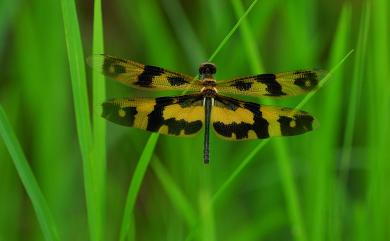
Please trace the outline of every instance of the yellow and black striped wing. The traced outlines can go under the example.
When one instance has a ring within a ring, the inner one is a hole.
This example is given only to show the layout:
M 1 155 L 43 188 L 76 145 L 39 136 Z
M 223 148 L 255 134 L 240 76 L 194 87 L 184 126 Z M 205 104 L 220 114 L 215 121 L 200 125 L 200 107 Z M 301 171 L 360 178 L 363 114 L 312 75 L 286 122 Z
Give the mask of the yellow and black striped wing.
M 201 130 L 204 120 L 203 97 L 199 94 L 195 94 L 193 95 L 186 95 L 174 97 L 144 98 L 127 99 L 127 98 L 111 100 L 103 103 L 103 109 L 102 116 L 113 123 L 137 128 L 168 135 L 181 136 L 193 135 Z
M 219 82 L 217 86 L 219 93 L 226 94 L 236 94 L 254 96 L 264 96 L 279 97 L 299 95 L 316 89 L 325 72 L 321 70 L 302 70 L 300 71 L 289 72 L 274 74 L 262 74 L 253 76 L 243 77 L 231 80 Z
M 277 136 L 290 136 L 302 134 L 312 130 L 318 126 L 318 124 L 313 116 L 305 112 L 293 109 L 273 106 L 265 106 L 254 103 L 242 101 L 218 95 L 215 99 L 215 103 L 212 108 L 211 119 L 212 124 L 217 135 L 225 139 L 232 140 L 262 139 Z
M 183 74 L 171 71 L 158 67 L 149 65 L 145 65 L 128 60 L 106 55 L 95 55 L 88 58 L 88 63 L 95 69 L 99 71 L 108 77 L 112 78 L 124 84 L 135 88 L 149 90 L 177 90 L 200 91 L 201 87 L 198 80 L 193 81 L 194 78 Z

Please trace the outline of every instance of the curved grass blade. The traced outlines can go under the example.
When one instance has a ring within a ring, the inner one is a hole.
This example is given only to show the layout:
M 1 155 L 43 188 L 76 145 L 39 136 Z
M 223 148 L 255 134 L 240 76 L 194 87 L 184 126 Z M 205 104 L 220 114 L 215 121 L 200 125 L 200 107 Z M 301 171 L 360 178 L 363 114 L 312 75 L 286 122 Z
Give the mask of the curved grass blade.
M 241 35 L 243 39 L 244 43 L 243 46 L 245 47 L 247 55 L 250 61 L 249 62 L 251 69 L 254 73 L 263 73 L 264 69 L 263 62 L 260 56 L 260 52 L 255 41 L 253 40 L 255 39 L 251 28 L 247 20 L 245 18 L 242 22 L 240 29 Z M 244 9 L 241 0 L 231 0 L 232 5 L 234 10 L 237 17 L 242 16 L 243 13 L 244 15 Z
M 312 217 L 308 223 L 308 230 L 310 230 L 310 240 L 315 240 L 322 241 L 326 239 L 324 232 L 329 232 L 328 240 L 339 241 L 343 239 L 340 235 L 343 220 L 339 218 L 343 215 L 341 208 L 344 204 L 342 195 L 334 189 L 334 178 L 333 171 L 337 168 L 335 162 L 331 162 L 338 151 L 339 136 L 341 131 L 341 116 L 344 108 L 342 104 L 343 88 L 347 83 L 344 78 L 347 68 L 344 68 L 333 75 L 333 80 L 329 85 L 321 94 L 321 100 L 318 109 L 322 110 L 317 116 L 325 125 L 321 126 L 317 136 L 320 142 L 316 142 L 311 149 L 312 157 L 316 156 L 316 162 L 310 163 L 311 167 L 317 171 L 308 186 L 308 192 L 314 195 L 307 195 L 305 203 L 312 203 L 311 211 Z M 349 30 L 351 23 L 352 9 L 350 4 L 346 3 L 343 7 L 339 19 L 336 31 L 332 43 L 328 64 L 328 66 L 333 66 L 342 58 L 348 47 L 351 34 Z M 330 210 L 325 213 L 324 210 Z
M 230 39 L 242 22 L 246 17 L 258 1 L 259 0 L 254 0 L 245 12 L 239 19 L 235 25 L 233 27 L 230 32 L 229 32 L 218 46 L 211 56 L 208 60 L 210 62 L 212 61 L 224 46 L 227 42 Z
M 61 0 L 66 42 L 67 47 L 71 78 L 77 130 L 79 142 L 83 163 L 84 182 L 86 197 L 90 237 L 92 241 L 99 241 L 103 240 L 102 233 L 102 229 L 100 225 L 101 221 L 101 211 L 99 208 L 99 204 L 94 201 L 99 199 L 99 192 L 96 180 L 94 165 L 93 140 L 88 102 L 88 97 L 85 67 L 85 63 L 79 26 L 76 9 L 75 2 L 74 0 Z
M 369 34 L 370 38 L 368 64 L 370 70 L 367 75 L 367 87 L 372 89 L 367 97 L 369 104 L 367 110 L 369 117 L 367 119 L 368 125 L 367 134 L 369 146 L 369 151 L 366 157 L 368 161 L 369 177 L 367 191 L 367 215 L 369 222 L 367 233 L 370 240 L 386 240 L 389 236 L 389 216 L 390 208 L 388 204 L 390 203 L 390 194 L 388 190 L 388 184 L 390 180 L 389 172 L 390 168 L 389 155 L 389 148 L 390 138 L 389 134 L 390 126 L 390 102 L 389 98 L 390 94 L 390 84 L 389 80 L 390 72 L 389 68 L 390 64 L 390 34 L 388 21 L 390 14 L 390 6 L 389 1 L 384 0 L 370 1 L 372 8 L 372 30 Z
M 185 219 L 189 227 L 192 227 L 195 223 L 196 219 L 196 215 L 194 210 L 191 205 L 169 174 L 165 168 L 161 163 L 158 157 L 154 155 L 154 160 L 151 162 L 151 166 L 157 177 L 174 205 L 183 216 Z
M 278 162 L 279 171 L 281 176 L 283 188 L 287 204 L 291 225 L 291 230 L 296 230 L 292 233 L 296 241 L 307 241 L 307 236 L 303 220 L 302 210 L 300 206 L 297 189 L 293 176 L 293 171 L 290 164 L 291 162 L 285 142 L 283 139 L 275 139 L 273 143 L 275 148 L 276 158 Z M 244 46 L 246 46 L 246 52 L 250 59 L 251 68 L 254 73 L 259 73 L 264 72 L 263 69 L 262 62 L 258 53 L 261 52 L 257 49 L 251 29 L 246 20 L 244 20 L 240 29 L 241 31 L 244 42 Z M 232 0 L 232 4 L 235 12 L 239 14 L 243 12 L 243 8 L 241 0 Z M 272 105 L 273 101 L 269 100 L 265 100 L 265 104 Z
M 96 220 L 96 229 L 99 233 L 98 237 L 104 237 L 105 217 L 105 212 L 104 205 L 105 207 L 106 181 L 106 121 L 98 115 L 92 113 L 93 135 L 93 140 L 94 172 L 96 191 L 96 197 L 95 201 L 98 209 L 98 220 Z M 104 53 L 103 26 L 101 0 L 94 0 L 93 32 L 92 54 L 99 54 Z M 105 85 L 105 80 L 104 76 L 92 70 L 92 93 L 93 113 L 97 113 L 96 107 L 102 103 L 103 103 L 106 98 L 105 93 L 106 92 Z
M 21 147 L 14 132 L 12 130 L 11 126 L 5 113 L 1 105 L 0 108 L 0 133 L 11 156 L 20 178 L 26 191 L 30 198 L 35 211 L 44 236 L 46 240 L 51 241 L 59 241 L 60 239 L 58 234 L 57 229 L 51 214 L 50 210 L 37 182 L 33 173 L 25 157 Z
M 188 19 L 185 15 L 185 13 L 179 1 L 162 0 L 162 4 L 165 11 L 172 25 L 181 44 L 182 45 L 187 57 L 190 61 L 195 66 L 204 60 L 206 56 L 198 38 L 195 33 Z M 180 19 L 180 21 L 176 20 Z
M 341 178 L 343 183 L 347 186 L 348 173 L 348 169 L 350 165 L 350 159 L 352 148 L 352 140 L 353 142 L 355 124 L 357 116 L 357 109 L 360 104 L 359 102 L 361 93 L 361 88 L 362 86 L 364 73 L 363 73 L 365 64 L 367 44 L 370 20 L 370 7 L 368 6 L 362 17 L 361 22 L 358 40 L 356 50 L 356 57 L 354 63 L 354 67 L 353 80 L 351 84 L 351 93 L 348 100 L 349 105 L 347 111 L 346 127 L 344 131 L 344 136 L 342 152 L 341 157 L 341 171 L 342 169 Z
M 131 226 L 132 215 L 134 210 L 134 207 L 138 193 L 148 166 L 151 158 L 153 154 L 159 135 L 157 134 L 151 134 L 147 142 L 139 160 L 131 180 L 128 192 L 122 223 L 120 232 L 120 236 L 119 241 L 125 241 Z

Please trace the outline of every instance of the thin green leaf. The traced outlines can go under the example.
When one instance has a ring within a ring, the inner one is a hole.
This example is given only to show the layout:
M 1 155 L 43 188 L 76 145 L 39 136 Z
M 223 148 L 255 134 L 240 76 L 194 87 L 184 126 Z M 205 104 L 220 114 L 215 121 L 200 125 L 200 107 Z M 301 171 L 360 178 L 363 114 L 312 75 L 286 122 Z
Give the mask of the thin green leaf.
M 98 237 L 104 237 L 105 217 L 104 211 L 106 188 L 105 184 L 106 180 L 106 123 L 105 119 L 96 114 L 99 110 L 94 110 L 92 115 L 93 127 L 93 140 L 94 162 L 94 172 L 96 191 L 97 191 L 95 200 L 98 214 L 96 222 L 96 229 L 99 233 Z M 93 47 L 92 54 L 100 54 L 104 53 L 103 26 L 101 3 L 101 0 L 95 0 L 94 3 L 93 36 Z M 97 108 L 106 98 L 105 93 L 105 77 L 96 71 L 92 71 L 92 84 L 93 104 L 93 108 Z
M 158 138 L 158 134 L 152 133 L 147 142 L 139 160 L 131 180 L 126 201 L 122 222 L 119 241 L 125 241 L 129 231 L 131 224 L 132 217 L 137 196 L 144 177 L 146 171 L 155 148 Z
M 162 4 L 173 27 L 179 40 L 185 51 L 187 57 L 190 61 L 195 66 L 204 60 L 206 56 L 202 47 L 190 23 L 187 18 L 179 1 L 162 0 Z
M 369 69 L 364 83 L 368 89 L 372 89 L 370 93 L 364 100 L 368 100 L 369 105 L 366 111 L 368 118 L 366 119 L 368 126 L 367 133 L 369 149 L 366 155 L 368 165 L 369 173 L 367 196 L 367 212 L 368 216 L 366 225 L 368 228 L 367 233 L 370 240 L 387 240 L 390 234 L 388 227 L 389 226 L 390 194 L 388 190 L 388 184 L 390 180 L 389 172 L 390 168 L 389 156 L 390 130 L 390 84 L 389 80 L 390 72 L 389 68 L 390 66 L 390 33 L 389 29 L 390 5 L 388 0 L 378 0 L 374 1 L 368 1 L 372 7 L 372 21 L 371 30 L 369 34 L 370 40 L 367 53 L 369 53 L 368 61 L 366 60 L 365 64 Z
M 360 104 L 361 87 L 363 82 L 364 74 L 364 68 L 366 56 L 367 42 L 369 29 L 370 19 L 370 7 L 368 6 L 362 17 L 359 35 L 356 50 L 356 55 L 354 63 L 354 69 L 353 80 L 351 85 L 351 92 L 349 97 L 346 122 L 346 127 L 344 131 L 344 136 L 342 152 L 341 161 L 342 176 L 342 180 L 346 186 L 346 184 L 348 177 L 348 169 L 350 165 L 350 159 L 356 119 L 357 109 Z
M 89 108 L 88 103 L 88 97 L 85 67 L 85 59 L 83 51 L 79 25 L 77 15 L 76 8 L 74 0 L 61 0 L 63 18 L 65 31 L 65 35 L 68 53 L 68 57 L 70 68 L 74 104 L 76 119 L 76 123 L 80 148 L 83 161 L 84 182 L 85 188 L 88 216 L 88 220 L 90 235 L 92 241 L 99 241 L 103 239 L 100 226 L 101 214 L 99 208 L 99 204 L 94 201 L 99 199 L 99 190 L 97 190 L 95 176 L 93 152 L 92 146 L 93 142 Z
M 52 217 L 50 210 L 37 182 L 20 145 L 14 132 L 2 107 L 0 105 L 0 134 L 11 156 L 20 178 L 30 198 L 37 216 L 40 225 L 43 233 L 46 240 L 51 241 L 55 241 L 60 240 L 57 230 L 56 226 Z
M 202 233 L 201 240 L 206 241 L 214 241 L 218 239 L 216 239 L 215 226 L 214 215 L 213 206 L 209 205 L 209 204 L 211 200 L 210 191 L 207 189 L 203 189 L 205 190 L 201 190 L 200 195 L 199 206 L 200 204 L 200 218 L 202 221 Z M 205 170 L 206 172 L 209 170 Z
M 150 163 L 153 170 L 157 176 L 163 187 L 168 196 L 174 205 L 174 206 L 182 215 L 185 219 L 189 227 L 195 226 L 196 216 L 195 211 L 187 199 L 164 167 L 157 156 L 154 156 L 154 160 Z
M 284 194 L 285 194 L 291 223 L 294 238 L 299 241 L 306 241 L 306 237 L 307 237 L 303 221 L 302 212 L 299 202 L 297 190 L 293 176 L 293 171 L 291 167 L 291 160 L 284 140 L 280 139 L 277 139 L 273 141 L 275 150 L 275 151 L 283 186 Z M 259 55 L 259 51 L 256 46 L 252 32 L 250 27 L 246 20 L 244 20 L 240 28 L 246 49 L 247 54 L 250 60 L 251 68 L 254 73 L 259 73 L 264 72 L 263 69 L 262 62 Z M 232 3 L 235 10 L 236 14 L 242 14 L 243 8 L 241 0 L 232 0 Z M 274 101 L 269 100 L 264 103 L 271 105 Z
M 225 45 L 235 32 L 242 22 L 250 12 L 255 5 L 258 1 L 259 0 L 254 0 L 245 12 L 239 19 L 236 24 L 235 24 L 231 30 L 225 37 L 220 44 L 219 44 L 214 52 L 208 60 L 208 61 L 212 61 L 215 57 Z
M 328 84 L 327 88 L 323 89 L 317 98 L 319 101 L 317 109 L 322 111 L 318 112 L 317 118 L 324 124 L 319 129 L 316 134 L 319 142 L 314 142 L 310 152 L 312 157 L 316 157 L 316 162 L 310 162 L 310 169 L 315 170 L 312 174 L 310 183 L 307 184 L 307 191 L 313 195 L 307 195 L 305 203 L 311 203 L 311 217 L 307 227 L 310 232 L 310 240 L 316 240 L 321 241 L 331 239 L 334 241 L 343 240 L 339 233 L 343 226 L 343 220 L 339 218 L 343 213 L 344 205 L 342 192 L 338 192 L 332 189 L 337 182 L 334 178 L 333 170 L 337 168 L 337 163 L 332 161 L 339 151 L 339 146 L 338 146 L 342 124 L 341 120 L 344 109 L 342 98 L 344 94 L 345 86 L 349 85 L 343 75 L 349 72 L 348 68 L 343 68 L 334 74 L 332 82 Z M 351 27 L 351 6 L 349 2 L 344 5 L 339 18 L 337 28 L 333 39 L 327 66 L 334 66 L 343 56 L 347 50 L 351 32 L 347 30 Z M 326 231 L 330 235 L 323 235 Z
M 255 38 L 253 34 L 252 29 L 247 20 L 248 19 L 243 19 L 240 28 L 240 32 L 244 42 L 243 46 L 245 47 L 246 53 L 250 61 L 249 62 L 251 69 L 254 73 L 260 73 L 264 72 L 264 68 L 261 57 L 260 56 L 260 52 L 255 41 Z M 231 0 L 232 5 L 236 15 L 238 17 L 242 16 L 244 13 L 244 9 L 241 0 Z

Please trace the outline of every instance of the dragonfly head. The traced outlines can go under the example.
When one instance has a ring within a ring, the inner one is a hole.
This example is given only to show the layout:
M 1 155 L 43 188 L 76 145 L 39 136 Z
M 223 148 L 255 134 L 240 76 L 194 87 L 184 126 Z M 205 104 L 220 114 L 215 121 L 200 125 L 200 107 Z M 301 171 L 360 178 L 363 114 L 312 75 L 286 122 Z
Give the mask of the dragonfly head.
M 211 63 L 205 62 L 207 63 L 202 63 L 199 68 L 199 74 L 204 77 L 210 77 L 216 73 L 216 66 L 212 63 Z

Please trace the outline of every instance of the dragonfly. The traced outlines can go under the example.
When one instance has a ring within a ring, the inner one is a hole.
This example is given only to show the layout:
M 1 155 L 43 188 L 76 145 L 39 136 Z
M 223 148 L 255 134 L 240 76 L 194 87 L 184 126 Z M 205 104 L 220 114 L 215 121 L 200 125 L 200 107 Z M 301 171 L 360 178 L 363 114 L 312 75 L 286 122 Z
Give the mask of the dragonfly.
M 321 70 L 302 70 L 272 74 L 261 74 L 242 77 L 217 82 L 214 76 L 217 70 L 215 64 L 207 62 L 200 65 L 198 77 L 194 77 L 155 66 L 142 64 L 129 60 L 102 54 L 91 56 L 87 61 L 92 67 L 106 76 L 126 85 L 137 89 L 157 91 L 172 90 L 188 92 L 190 93 L 177 96 L 166 96 L 154 98 L 118 98 L 105 101 L 102 105 L 102 116 L 109 121 L 120 125 L 137 128 L 166 135 L 177 136 L 192 136 L 200 132 L 204 125 L 204 144 L 203 157 L 205 165 L 210 162 L 209 148 L 210 126 L 212 126 L 217 136 L 227 140 L 237 141 L 244 140 L 263 139 L 278 136 L 292 136 L 302 134 L 314 130 L 318 125 L 317 120 L 307 112 L 291 108 L 263 105 L 230 97 L 230 95 L 239 95 L 257 97 L 284 97 L 304 94 L 317 89 L 319 83 L 325 72 Z

